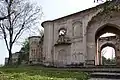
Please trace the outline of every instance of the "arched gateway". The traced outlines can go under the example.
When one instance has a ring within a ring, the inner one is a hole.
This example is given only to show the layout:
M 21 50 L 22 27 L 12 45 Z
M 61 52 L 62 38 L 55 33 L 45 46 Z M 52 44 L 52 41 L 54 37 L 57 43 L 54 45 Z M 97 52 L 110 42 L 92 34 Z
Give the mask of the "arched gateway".
M 113 24 L 108 23 L 108 22 L 115 23 L 109 19 L 110 20 L 108 20 L 105 22 L 101 21 L 101 24 L 100 24 L 97 22 L 90 26 L 89 27 L 87 30 L 87 34 L 88 32 L 87 37 L 87 44 L 88 42 L 87 48 L 87 52 L 88 56 L 87 56 L 89 60 L 92 59 L 90 60 L 95 60 L 95 65 L 101 65 L 101 60 L 99 58 L 100 54 L 99 54 L 102 48 L 106 46 L 110 46 L 114 48 L 116 52 L 116 56 L 115 54 L 116 60 L 116 64 L 119 65 L 120 63 L 120 59 L 119 61 L 120 57 L 119 59 L 120 53 L 119 49 L 120 47 L 120 42 L 119 38 L 120 34 L 120 29 L 119 29 L 120 27 L 116 25 L 118 24 L 117 23 Z M 110 40 L 102 41 L 102 43 L 105 42 L 107 43 L 103 45 L 104 46 L 98 47 L 98 43 L 99 37 L 103 34 L 107 32 L 112 33 L 113 33 L 117 35 L 115 39 L 113 41 L 111 38 L 111 41 L 109 37 L 108 39 Z M 118 20 L 114 21 L 117 22 L 117 21 Z M 113 43 L 108 43 L 111 42 Z M 95 28 L 92 28 L 93 27 Z M 92 55 L 94 56 L 91 56 Z
M 103 52 L 103 49 L 107 47 L 111 47 L 112 51 L 111 49 L 112 52 L 110 54 L 110 52 L 105 56 L 108 56 L 106 57 L 111 56 L 112 60 L 111 66 L 112 65 L 117 65 L 119 62 L 117 58 L 118 55 L 116 54 L 119 54 L 118 47 L 119 43 L 118 42 L 118 36 L 116 35 L 113 36 L 103 37 L 98 38 L 97 43 L 97 47 L 96 60 L 96 65 L 111 65 L 109 64 L 104 62 L 104 57 L 105 59 L 104 55 L 106 51 L 104 50 Z M 113 50 L 114 50 L 114 51 L 113 52 Z M 110 58 L 109 57 L 109 59 L 110 59 Z M 114 61 L 113 62 L 113 60 L 114 60 Z
M 43 56 L 44 58 L 43 63 L 44 65 L 48 65 L 60 67 L 75 66 L 91 66 L 100 65 L 102 64 L 100 54 L 99 54 L 102 48 L 106 46 L 110 46 L 114 48 L 116 53 L 115 55 L 116 57 L 116 65 L 119 65 L 120 67 L 120 43 L 119 39 L 120 35 L 120 15 L 119 11 L 111 11 L 110 15 L 105 15 L 106 13 L 99 14 L 103 9 L 102 5 L 95 7 L 73 14 L 57 19 L 43 22 L 42 25 L 44 28 L 44 35 L 43 52 Z M 106 33 L 115 33 L 117 37 L 113 38 L 112 37 L 105 41 L 100 41 L 100 36 Z M 103 42 L 107 42 L 107 44 L 103 44 Z M 100 43 L 101 45 L 98 44 Z

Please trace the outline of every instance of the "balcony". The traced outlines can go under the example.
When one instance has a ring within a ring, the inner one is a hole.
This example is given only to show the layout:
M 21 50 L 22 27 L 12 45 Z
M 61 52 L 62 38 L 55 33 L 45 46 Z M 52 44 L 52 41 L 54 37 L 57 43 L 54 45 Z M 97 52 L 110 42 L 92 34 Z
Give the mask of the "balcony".
M 62 45 L 70 45 L 71 43 L 71 42 L 70 38 L 63 35 L 60 35 L 55 45 L 55 46 Z

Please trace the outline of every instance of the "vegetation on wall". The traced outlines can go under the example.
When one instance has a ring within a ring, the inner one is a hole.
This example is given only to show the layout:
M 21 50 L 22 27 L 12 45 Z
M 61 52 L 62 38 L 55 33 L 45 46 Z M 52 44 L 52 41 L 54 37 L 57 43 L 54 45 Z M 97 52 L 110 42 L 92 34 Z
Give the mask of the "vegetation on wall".
M 25 61 L 27 64 L 29 60 L 29 40 L 28 39 L 24 39 L 26 40 L 24 41 L 21 49 L 19 54 L 18 61 L 18 65 L 20 65 L 22 61 Z
M 90 26 L 92 22 L 96 21 L 96 18 L 100 20 L 98 21 L 102 20 L 103 21 L 102 17 L 103 18 L 102 16 L 104 16 L 104 20 L 106 20 L 112 18 L 113 11 L 114 12 L 119 12 L 120 10 L 120 1 L 118 0 L 106 0 L 105 2 L 99 5 L 94 8 L 95 9 L 97 13 L 95 14 L 94 15 L 89 21 L 88 24 Z M 98 2 L 102 0 L 94 0 Z
M 20 65 L 22 61 L 25 61 L 26 63 L 26 65 L 29 61 L 29 54 L 30 48 L 29 39 L 28 38 L 26 39 L 25 40 L 22 44 L 22 47 L 20 51 L 18 61 L 18 65 Z M 44 31 L 42 30 L 38 30 L 39 34 L 40 38 L 41 36 L 39 44 L 43 45 L 43 43 Z M 42 46 L 41 45 L 41 47 L 42 47 Z

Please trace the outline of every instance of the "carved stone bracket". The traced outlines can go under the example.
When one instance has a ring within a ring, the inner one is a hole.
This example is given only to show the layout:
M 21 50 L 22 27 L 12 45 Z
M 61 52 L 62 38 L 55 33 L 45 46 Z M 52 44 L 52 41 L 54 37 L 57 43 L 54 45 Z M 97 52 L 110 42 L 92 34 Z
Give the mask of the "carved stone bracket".
M 66 44 L 71 44 L 71 42 L 70 38 L 63 35 L 60 35 L 58 39 L 56 44 L 54 45 Z

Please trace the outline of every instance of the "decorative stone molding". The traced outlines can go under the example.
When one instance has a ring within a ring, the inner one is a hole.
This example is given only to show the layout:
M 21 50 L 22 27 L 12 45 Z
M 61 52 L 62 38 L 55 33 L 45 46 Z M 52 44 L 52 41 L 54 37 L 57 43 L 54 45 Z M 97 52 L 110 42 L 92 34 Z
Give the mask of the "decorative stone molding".
M 62 25 L 61 24 L 63 25 L 67 23 L 67 19 L 63 18 L 65 19 L 59 20 L 57 21 L 58 25 Z
M 71 44 L 71 42 L 70 38 L 63 35 L 60 35 L 58 39 L 56 44 L 55 45 L 55 46 L 65 44 L 63 45 L 67 45 Z
M 46 21 L 44 22 L 40 25 L 44 28 L 46 26 L 53 24 L 53 21 Z
M 73 28 L 73 36 L 75 37 L 79 36 L 83 36 L 83 31 L 82 22 L 78 21 L 77 21 L 72 24 Z

